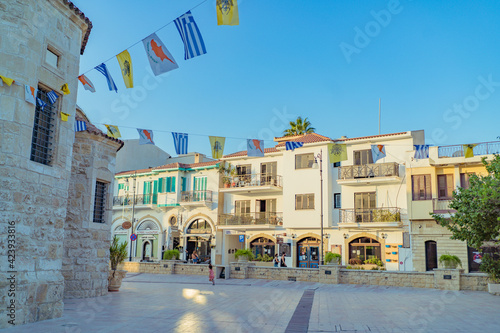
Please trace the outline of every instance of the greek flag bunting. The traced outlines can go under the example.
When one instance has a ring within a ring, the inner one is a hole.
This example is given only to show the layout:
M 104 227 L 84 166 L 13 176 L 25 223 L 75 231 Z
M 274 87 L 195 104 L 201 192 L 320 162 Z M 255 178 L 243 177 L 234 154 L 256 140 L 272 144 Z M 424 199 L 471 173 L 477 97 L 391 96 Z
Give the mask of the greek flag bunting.
M 185 60 L 189 59 L 205 54 L 206 50 L 204 42 L 200 32 L 194 19 L 190 11 L 189 11 L 174 20 L 174 22 L 184 43 L 185 55 Z
M 57 93 L 53 90 L 49 92 L 48 91 L 47 96 L 51 104 L 54 104 L 58 97 Z
M 287 141 L 286 144 L 286 150 L 292 150 L 292 152 L 295 148 L 299 148 L 302 147 L 304 143 L 303 142 L 299 142 Z
M 106 77 L 108 85 L 110 91 L 115 90 L 115 92 L 117 92 L 117 88 L 105 64 L 103 63 L 102 63 L 94 68 L 101 73 Z
M 87 129 L 87 125 L 85 121 L 76 120 L 74 126 L 75 132 L 84 131 Z
M 188 134 L 186 133 L 180 133 L 172 132 L 173 137 L 174 141 L 175 150 L 177 155 L 183 154 L 187 154 L 188 150 Z
M 415 153 L 414 158 L 418 159 L 422 159 L 429 158 L 429 145 L 414 145 L 415 151 Z
M 47 104 L 39 98 L 37 96 L 36 101 L 37 99 L 37 104 L 40 106 L 42 111 L 44 110 L 44 108 Z

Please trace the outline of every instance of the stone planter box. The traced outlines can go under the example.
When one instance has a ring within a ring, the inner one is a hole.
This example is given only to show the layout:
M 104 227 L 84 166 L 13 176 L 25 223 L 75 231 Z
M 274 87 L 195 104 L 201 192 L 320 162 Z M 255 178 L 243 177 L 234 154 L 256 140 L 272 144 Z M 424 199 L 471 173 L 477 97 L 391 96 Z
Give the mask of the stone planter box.
M 255 263 L 255 266 L 260 267 L 258 266 L 263 267 L 274 267 L 274 263 L 272 261 L 270 262 L 256 261 L 252 261 L 252 263 Z
M 111 270 L 109 271 L 108 282 L 108 291 L 112 292 L 117 291 L 119 291 L 119 287 L 120 288 L 122 283 L 122 279 L 126 276 L 127 271 L 123 270 L 117 270 L 115 271 Z
M 490 294 L 500 296 L 500 283 L 488 283 L 488 291 Z

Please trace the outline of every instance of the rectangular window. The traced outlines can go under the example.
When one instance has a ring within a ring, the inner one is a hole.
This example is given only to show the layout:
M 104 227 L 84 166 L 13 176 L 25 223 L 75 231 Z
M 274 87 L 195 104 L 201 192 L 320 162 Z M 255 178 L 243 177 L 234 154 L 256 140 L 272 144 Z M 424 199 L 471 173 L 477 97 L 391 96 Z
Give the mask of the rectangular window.
M 39 87 L 38 88 L 37 97 L 47 104 L 43 109 L 37 103 L 35 108 L 33 132 L 32 137 L 31 151 L 30 160 L 36 162 L 47 165 L 50 165 L 52 160 L 53 145 L 54 141 L 54 128 L 56 111 L 59 99 L 53 104 L 51 104 L 47 96 L 47 91 Z
M 427 175 L 412 175 L 412 200 L 432 200 L 431 183 L 431 175 L 429 174 Z
M 94 207 L 93 222 L 96 223 L 105 223 L 104 219 L 104 215 L 106 206 L 106 196 L 107 184 L 103 182 L 97 181 L 96 180 L 95 194 Z
M 437 176 L 438 184 L 438 199 L 451 199 L 452 197 L 452 193 L 454 188 L 453 181 L 453 177 L 452 173 L 447 175 L 439 175 Z
M 369 150 L 364 150 L 354 151 L 354 165 L 362 165 L 374 163 L 373 162 L 371 149 L 367 149 Z
M 341 193 L 334 193 L 334 208 L 339 208 L 340 210 L 341 206 Z
M 235 201 L 235 213 L 236 215 L 240 215 L 249 214 L 250 212 L 250 200 L 238 200 L 240 201 Z
M 341 162 L 334 162 L 333 165 L 333 167 L 340 167 L 341 166 Z
M 120 190 L 124 189 L 124 183 L 120 183 L 122 184 L 118 184 L 118 190 Z
M 296 204 L 295 205 L 295 209 L 297 210 L 310 209 L 314 209 L 314 195 L 313 193 L 311 194 L 297 194 L 295 197 Z
M 170 193 L 175 192 L 175 189 L 176 177 L 174 176 L 170 177 L 159 178 L 158 183 L 158 193 Z
M 295 155 L 295 169 L 313 168 L 312 167 L 312 166 L 314 162 L 314 155 L 313 153 L 309 153 L 307 154 L 301 154 Z
M 469 180 L 470 176 L 474 174 L 475 173 L 461 173 L 460 175 L 460 179 L 461 187 L 464 189 L 468 189 L 470 186 Z
M 46 51 L 46 60 L 45 58 L 46 63 L 50 65 L 55 68 L 58 68 L 59 56 L 54 51 L 49 48 Z
M 152 189 L 152 182 L 144 182 L 143 193 L 143 204 L 149 204 L 151 203 Z

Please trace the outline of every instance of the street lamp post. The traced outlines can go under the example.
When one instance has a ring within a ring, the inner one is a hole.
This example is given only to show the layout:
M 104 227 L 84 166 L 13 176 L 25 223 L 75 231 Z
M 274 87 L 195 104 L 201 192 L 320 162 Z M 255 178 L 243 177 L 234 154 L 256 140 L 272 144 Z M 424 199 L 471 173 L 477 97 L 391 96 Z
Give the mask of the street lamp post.
M 133 179 L 134 179 L 133 190 L 132 210 L 131 227 L 131 237 L 134 233 L 134 223 L 135 217 L 134 219 L 135 211 L 135 199 L 136 179 L 136 174 L 135 172 Z M 133 247 L 132 244 L 134 241 L 133 242 L 131 238 L 130 240 L 129 259 L 129 261 L 132 261 L 132 251 Z M 128 183 L 128 178 L 127 181 Z
M 314 162 L 313 167 L 315 168 L 319 167 L 316 165 L 318 164 L 317 160 L 319 159 L 320 181 L 320 197 L 321 217 L 321 235 L 320 239 L 321 243 L 320 254 L 320 265 L 324 265 L 323 244 L 323 213 L 323 187 L 322 166 L 322 149 L 320 149 L 320 153 L 317 154 Z

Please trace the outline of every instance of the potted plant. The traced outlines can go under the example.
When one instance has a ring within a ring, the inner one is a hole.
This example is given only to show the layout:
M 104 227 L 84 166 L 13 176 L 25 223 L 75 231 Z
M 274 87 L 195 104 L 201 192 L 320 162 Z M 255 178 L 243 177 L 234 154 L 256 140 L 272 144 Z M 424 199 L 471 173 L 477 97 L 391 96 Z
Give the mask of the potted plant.
M 445 254 L 444 254 L 440 256 L 439 261 L 443 266 L 446 269 L 456 269 L 458 265 L 459 266 L 462 267 L 462 265 L 461 261 L 459 257 L 455 255 Z
M 123 279 L 128 271 L 122 270 L 117 270 L 117 266 L 124 261 L 127 256 L 127 241 L 121 242 L 123 243 L 118 243 L 118 239 L 115 235 L 110 247 L 110 265 L 111 269 L 109 273 L 108 280 L 108 291 L 118 291 L 121 285 Z
M 488 292 L 494 295 L 500 296 L 500 260 L 494 258 L 488 254 L 485 254 L 482 259 L 480 270 L 488 274 L 489 281 L 488 286 Z
M 341 260 L 341 255 L 337 253 L 327 252 L 325 256 L 325 257 L 324 261 L 326 265 L 339 265 Z
M 248 262 L 248 261 L 253 259 L 254 257 L 253 253 L 248 249 L 238 249 L 235 253 L 235 257 L 238 261 L 239 262 Z
M 231 187 L 232 178 L 236 175 L 236 169 L 230 164 L 232 163 L 227 163 L 227 166 L 224 162 L 220 162 L 219 165 L 218 169 L 218 173 L 222 175 L 222 181 L 224 185 L 225 189 Z
M 179 260 L 180 255 L 180 251 L 178 249 L 175 249 L 171 250 L 166 250 L 163 255 L 163 260 Z

